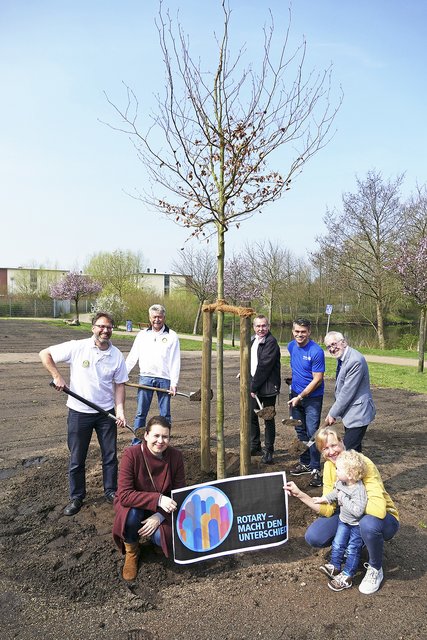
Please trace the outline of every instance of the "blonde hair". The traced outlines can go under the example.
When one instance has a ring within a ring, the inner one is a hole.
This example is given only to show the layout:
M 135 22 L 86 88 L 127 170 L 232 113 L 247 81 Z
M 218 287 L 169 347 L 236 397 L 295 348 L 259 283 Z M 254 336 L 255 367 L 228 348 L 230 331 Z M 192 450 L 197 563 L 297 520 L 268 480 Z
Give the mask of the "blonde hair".
M 332 425 L 319 428 L 315 434 L 315 445 L 320 453 L 327 445 L 328 437 L 332 436 L 335 443 L 342 443 L 344 447 L 343 438 L 343 429 L 336 425 Z
M 362 479 L 366 475 L 367 467 L 362 455 L 358 452 L 354 450 L 344 450 L 337 458 L 336 463 L 340 462 L 340 465 L 349 479 L 356 482 Z

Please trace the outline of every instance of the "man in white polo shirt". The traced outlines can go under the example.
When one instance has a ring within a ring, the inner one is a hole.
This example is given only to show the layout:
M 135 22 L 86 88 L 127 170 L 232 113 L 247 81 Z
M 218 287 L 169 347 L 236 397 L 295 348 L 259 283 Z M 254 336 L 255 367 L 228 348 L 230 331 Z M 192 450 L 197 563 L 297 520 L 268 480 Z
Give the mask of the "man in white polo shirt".
M 104 410 L 115 414 L 117 418 L 116 422 L 68 395 L 67 405 L 69 410 L 67 422 L 68 428 L 68 446 L 70 453 L 69 473 L 70 495 L 71 502 L 64 510 L 64 515 L 71 516 L 79 512 L 86 494 L 85 463 L 93 429 L 96 432 L 102 455 L 103 482 L 105 498 L 109 503 L 113 502 L 117 486 L 117 425 L 123 427 L 126 423 L 124 413 L 125 391 L 124 383 L 129 379 L 122 353 L 110 343 L 113 326 L 113 319 L 108 313 L 98 312 L 92 320 L 92 338 L 70 341 L 46 348 L 39 353 L 42 363 L 51 375 L 56 389 L 61 390 L 67 385 L 56 365 L 61 362 L 70 365 L 70 389 L 82 397 L 96 404 Z
M 171 412 L 170 408 L 171 396 L 176 394 L 180 371 L 180 346 L 177 334 L 165 324 L 166 309 L 158 303 L 149 307 L 149 314 L 150 326 L 138 333 L 126 360 L 127 370 L 129 374 L 137 363 L 139 363 L 139 384 L 141 384 L 166 390 L 171 393 L 157 392 L 159 414 L 167 419 L 171 425 Z M 137 398 L 137 411 L 134 423 L 134 430 L 145 427 L 147 417 L 153 397 L 153 391 L 139 388 Z M 140 442 L 134 438 L 133 443 Z

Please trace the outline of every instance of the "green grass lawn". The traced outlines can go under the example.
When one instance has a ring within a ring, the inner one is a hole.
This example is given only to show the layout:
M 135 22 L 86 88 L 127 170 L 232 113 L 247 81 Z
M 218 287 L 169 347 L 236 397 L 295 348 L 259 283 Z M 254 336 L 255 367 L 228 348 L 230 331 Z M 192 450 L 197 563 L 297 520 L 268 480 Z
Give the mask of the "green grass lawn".
M 409 391 L 426 394 L 427 392 L 427 371 L 423 374 L 418 373 L 416 367 L 373 363 L 369 363 L 370 380 L 372 385 L 379 387 L 400 389 L 404 389 Z M 326 358 L 326 377 L 334 378 L 336 369 L 336 359 Z M 290 357 L 283 357 L 281 360 L 283 367 L 290 372 Z M 378 355 L 392 355 L 387 350 Z
M 427 394 L 427 371 L 423 374 L 419 374 L 416 367 L 410 366 L 410 367 L 385 364 L 369 363 L 369 368 L 371 383 L 375 386 L 389 388 L 403 389 L 414 392 Z M 395 349 L 390 350 L 366 349 L 361 350 L 364 354 L 368 354 L 393 357 L 397 357 L 418 358 L 417 352 Z M 184 339 L 180 339 L 181 351 L 201 351 L 202 347 L 202 342 L 198 340 Z M 326 358 L 326 376 L 333 379 L 335 375 L 336 363 L 335 359 Z M 82 323 L 81 325 L 73 328 L 76 332 L 89 334 L 92 326 L 88 323 Z M 59 327 L 65 327 L 63 320 L 48 320 L 49 323 Z M 123 334 L 119 337 L 133 341 L 136 335 L 136 331 L 127 335 Z M 285 369 L 290 370 L 289 357 L 283 357 L 281 360 Z M 239 348 L 228 345 L 224 345 L 224 350 L 235 349 Z M 215 350 L 215 344 L 213 344 L 213 350 Z

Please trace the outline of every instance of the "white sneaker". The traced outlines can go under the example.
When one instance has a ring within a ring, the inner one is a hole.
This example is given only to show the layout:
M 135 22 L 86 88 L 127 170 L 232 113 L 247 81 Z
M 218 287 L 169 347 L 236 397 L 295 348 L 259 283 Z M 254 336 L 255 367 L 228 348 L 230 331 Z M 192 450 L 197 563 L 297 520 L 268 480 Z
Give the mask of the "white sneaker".
M 378 570 L 372 567 L 368 563 L 364 563 L 364 566 L 367 570 L 365 575 L 359 587 L 359 591 L 364 594 L 368 595 L 376 592 L 379 588 L 384 578 L 383 569 L 381 568 Z

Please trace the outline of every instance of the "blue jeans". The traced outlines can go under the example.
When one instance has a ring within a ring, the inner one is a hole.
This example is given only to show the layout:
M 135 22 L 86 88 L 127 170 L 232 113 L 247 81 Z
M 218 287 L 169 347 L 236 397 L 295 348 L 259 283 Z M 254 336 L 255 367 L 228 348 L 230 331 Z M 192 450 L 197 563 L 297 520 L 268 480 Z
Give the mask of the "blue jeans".
M 367 548 L 369 556 L 369 564 L 376 569 L 380 569 L 382 565 L 384 541 L 390 540 L 397 532 L 399 528 L 399 521 L 391 514 L 387 513 L 384 519 L 369 515 L 364 515 L 359 522 L 360 531 L 362 539 Z M 339 521 L 338 514 L 336 513 L 330 517 L 320 517 L 311 524 L 307 529 L 305 535 L 306 542 L 312 547 L 319 548 L 330 546 L 335 535 Z
M 335 568 L 341 570 L 344 559 L 345 552 L 347 552 L 347 557 L 343 571 L 345 575 L 352 577 L 356 574 L 358 568 L 363 542 L 360 532 L 360 527 L 357 525 L 350 525 L 339 520 L 335 536 L 332 542 L 331 561 Z
M 131 508 L 128 513 L 126 520 L 124 532 L 124 542 L 129 543 L 133 543 L 138 542 L 139 538 L 138 530 L 141 528 L 141 522 L 151 515 L 151 512 L 147 512 L 143 509 L 137 508 Z M 160 526 L 155 532 L 151 538 L 154 543 L 158 546 L 161 546 Z
M 145 427 L 146 423 L 146 419 L 149 411 L 153 396 L 154 391 L 139 388 L 137 396 L 137 411 L 134 423 L 134 429 L 138 428 Z M 171 422 L 171 414 L 170 409 L 171 395 L 163 392 L 157 392 L 157 397 L 159 414 L 167 419 L 170 424 Z M 145 376 L 139 376 L 139 384 L 143 384 L 149 386 L 169 390 L 170 388 L 170 380 L 160 378 Z
M 70 452 L 69 475 L 70 495 L 71 499 L 79 498 L 83 500 L 86 494 L 85 471 L 85 462 L 93 431 L 95 430 L 101 451 L 102 457 L 103 484 L 105 493 L 117 490 L 117 472 L 118 468 L 117 455 L 117 427 L 113 420 L 99 413 L 84 413 L 69 409 L 67 422 L 68 428 L 68 447 Z M 109 411 L 114 414 L 114 408 Z
M 137 410 L 134 422 L 134 430 L 145 427 L 147 417 L 151 404 L 154 392 L 147 389 L 139 389 L 137 395 Z M 170 411 L 171 396 L 169 393 L 157 392 L 156 391 L 159 411 L 159 415 L 165 417 L 171 425 L 171 409 Z M 170 380 L 154 377 L 139 375 L 139 384 L 143 384 L 148 386 L 170 390 Z M 142 441 L 134 437 L 131 444 L 138 444 Z
M 311 397 L 309 396 L 300 401 L 297 406 L 292 408 L 292 418 L 301 420 L 302 424 L 295 426 L 297 436 L 300 441 L 308 441 L 319 427 L 323 402 L 323 396 Z M 315 445 L 312 445 L 309 449 L 305 450 L 300 456 L 300 463 L 310 467 L 312 469 L 320 470 L 320 454 Z M 296 393 L 292 392 L 292 397 L 296 397 Z

